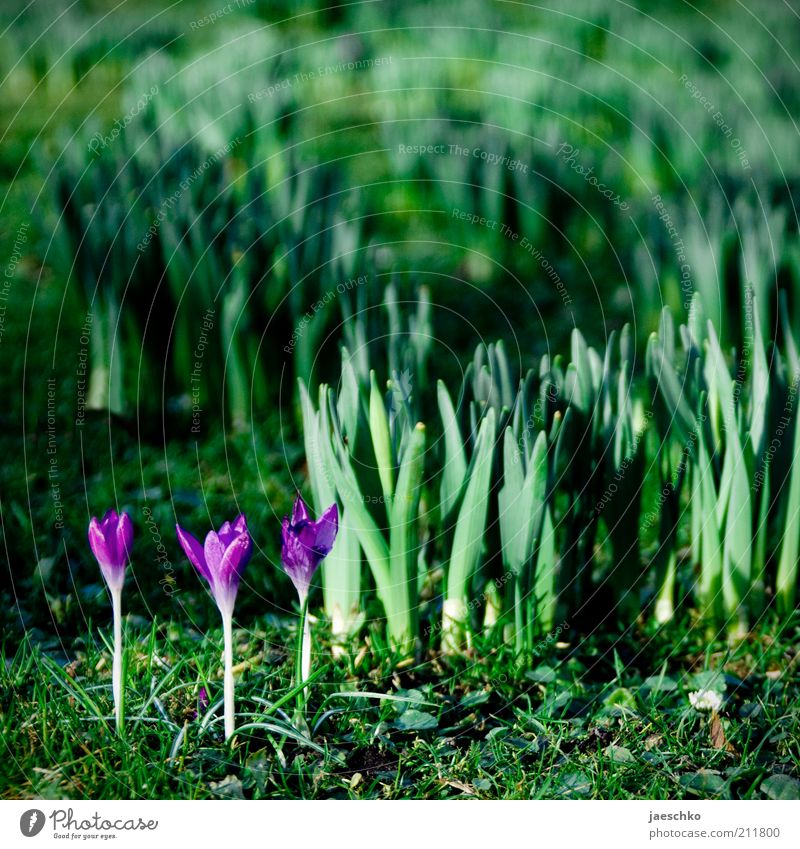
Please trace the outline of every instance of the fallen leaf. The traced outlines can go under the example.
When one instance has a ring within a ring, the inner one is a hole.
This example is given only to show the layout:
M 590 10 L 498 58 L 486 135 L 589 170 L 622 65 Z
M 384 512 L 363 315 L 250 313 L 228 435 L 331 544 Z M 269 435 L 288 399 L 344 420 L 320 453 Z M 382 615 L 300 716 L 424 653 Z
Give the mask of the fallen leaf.
M 210 782 L 209 787 L 216 796 L 227 799 L 244 799 L 243 785 L 241 780 L 237 777 L 233 775 L 228 775 L 223 779 L 216 782 Z
M 715 750 L 723 750 L 732 754 L 735 750 L 727 739 L 724 730 L 721 719 L 717 713 L 713 712 L 711 716 L 709 728 L 711 745 Z
M 663 739 L 662 735 L 654 733 L 648 736 L 645 741 L 644 746 L 647 751 L 649 751 L 658 745 Z
M 443 783 L 461 791 L 469 795 L 475 795 L 475 791 L 474 787 L 460 781 L 456 780 L 445 780 Z

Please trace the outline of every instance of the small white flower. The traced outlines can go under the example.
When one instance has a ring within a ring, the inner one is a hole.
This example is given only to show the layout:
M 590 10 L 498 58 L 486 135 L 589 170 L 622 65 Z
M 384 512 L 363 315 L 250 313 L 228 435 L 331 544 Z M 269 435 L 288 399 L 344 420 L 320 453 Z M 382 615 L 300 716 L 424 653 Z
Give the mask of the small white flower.
M 687 694 L 691 705 L 698 711 L 718 711 L 722 704 L 722 696 L 717 692 L 713 690 L 699 690 Z

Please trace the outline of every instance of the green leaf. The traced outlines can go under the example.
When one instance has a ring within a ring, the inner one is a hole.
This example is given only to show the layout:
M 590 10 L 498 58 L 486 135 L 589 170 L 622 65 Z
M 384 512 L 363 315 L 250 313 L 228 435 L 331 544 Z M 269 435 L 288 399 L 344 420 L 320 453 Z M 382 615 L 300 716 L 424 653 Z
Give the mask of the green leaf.
M 773 774 L 765 779 L 760 786 L 760 790 L 770 799 L 777 800 L 796 800 L 800 799 L 800 781 L 788 775 L 782 774 Z
M 575 373 L 574 391 L 570 400 L 582 414 L 588 415 L 593 405 L 593 376 L 588 347 L 582 334 L 578 329 L 574 328 L 571 335 L 571 361 L 570 366 L 574 367 Z
M 779 310 L 787 358 L 793 374 L 797 374 L 800 369 L 800 355 L 798 352 L 793 332 L 787 303 L 785 290 L 781 290 L 779 297 Z
M 502 551 L 504 565 L 516 574 L 519 574 L 526 559 L 525 542 L 520 531 L 520 525 L 523 519 L 520 503 L 525 478 L 521 451 L 511 427 L 507 427 L 504 435 L 503 456 L 503 485 L 498 496 L 499 519 Z
M 452 402 L 444 383 L 440 379 L 437 383 L 437 393 L 440 416 L 442 421 L 445 450 L 444 466 L 442 472 L 440 487 L 440 509 L 442 521 L 445 522 L 457 504 L 464 489 L 467 476 L 467 463 L 462 436 Z
M 335 485 L 340 498 L 348 512 L 350 525 L 356 533 L 374 576 L 379 594 L 385 606 L 391 602 L 390 593 L 392 584 L 389 566 L 389 550 L 386 540 L 367 509 L 356 478 L 345 446 L 339 443 L 335 452 L 332 442 L 335 437 L 331 430 L 330 415 L 327 403 L 320 403 L 320 429 L 319 445 L 326 471 Z M 330 397 L 331 390 L 323 385 L 321 389 L 321 397 Z
M 709 319 L 708 324 L 708 355 L 707 363 L 709 384 L 713 387 L 718 398 L 723 419 L 727 439 L 732 439 L 738 435 L 738 428 L 736 420 L 733 390 L 735 383 L 732 379 L 716 334 L 713 324 Z
M 551 667 L 547 665 L 541 665 L 525 673 L 525 678 L 534 682 L 544 684 L 553 683 L 557 678 L 556 671 Z
M 361 417 L 361 401 L 357 375 L 347 351 L 343 347 L 342 352 L 342 362 L 341 379 L 338 396 L 338 411 L 351 453 L 355 453 L 358 449 L 359 429 L 358 424 Z
M 397 486 L 390 514 L 390 533 L 389 558 L 392 599 L 389 625 L 394 638 L 402 642 L 415 636 L 413 624 L 416 620 L 417 606 L 416 596 L 412 591 L 416 585 L 417 539 L 417 517 L 424 466 L 424 457 L 426 441 L 425 426 L 418 422 L 412 433 L 399 470 Z
M 727 615 L 736 620 L 730 624 L 734 627 L 745 627 L 747 598 L 750 589 L 752 566 L 752 533 L 753 523 L 750 484 L 744 457 L 737 434 L 733 433 L 727 450 L 734 453 L 733 467 L 731 479 L 730 499 L 725 520 L 723 559 L 723 576 L 722 591 Z
M 698 439 L 698 464 L 695 468 L 695 474 L 699 475 L 699 486 L 702 506 L 701 545 L 700 599 L 704 615 L 711 616 L 719 608 L 721 600 L 722 576 L 723 567 L 722 542 L 716 518 L 717 495 L 714 482 L 712 465 L 706 449 L 704 437 Z
M 604 753 L 614 764 L 632 764 L 636 762 L 636 760 L 629 748 L 613 745 L 609 745 L 604 749 Z
M 556 581 L 556 563 L 557 557 L 555 531 L 549 504 L 545 509 L 535 574 L 534 594 L 536 599 L 538 627 L 539 633 L 549 633 L 554 625 L 557 606 Z
M 416 709 L 410 708 L 403 713 L 395 723 L 395 727 L 401 730 L 408 731 L 422 731 L 433 730 L 437 728 L 439 723 L 438 718 L 430 714 Z
M 583 797 L 591 794 L 591 782 L 583 772 L 576 771 L 564 772 L 559 776 L 558 783 L 556 787 L 556 791 L 560 796 L 569 798 L 574 797 Z
M 646 678 L 641 687 L 652 693 L 655 692 L 671 692 L 678 689 L 678 685 L 676 681 L 670 677 L 664 676 L 653 676 Z
M 750 417 L 750 437 L 753 454 L 757 460 L 761 459 L 764 453 L 769 399 L 769 369 L 759 320 L 754 320 L 754 336 L 752 360 L 752 391 Z M 754 297 L 753 312 L 757 316 L 756 301 Z
M 389 425 L 382 392 L 378 387 L 374 372 L 370 372 L 370 389 L 369 412 L 370 430 L 377 468 L 380 480 L 387 512 L 390 511 L 394 492 L 394 464 L 392 452 Z
M 617 715 L 633 714 L 637 712 L 638 707 L 636 698 L 632 691 L 627 688 L 622 687 L 618 687 L 611 692 L 603 701 L 605 712 Z
M 466 600 L 470 580 L 478 565 L 483 546 L 488 505 L 495 437 L 495 411 L 490 407 L 480 426 L 473 464 L 455 528 L 448 573 L 447 599 Z
M 725 790 L 725 782 L 723 778 L 715 773 L 702 770 L 696 772 L 688 773 L 679 776 L 679 783 L 687 790 L 693 792 L 699 795 L 712 795 L 716 796 L 722 794 Z
M 648 344 L 649 360 L 648 367 L 657 382 L 667 410 L 667 421 L 674 424 L 679 429 L 681 438 L 685 442 L 696 427 L 695 416 L 685 396 L 684 385 L 683 381 L 679 378 L 674 366 L 664 352 L 663 345 L 657 337 L 653 336 Z
M 793 454 L 784 522 L 783 533 L 776 579 L 776 602 L 779 613 L 784 616 L 790 615 L 794 610 L 798 575 L 798 544 L 800 540 L 800 416 L 796 415 Z

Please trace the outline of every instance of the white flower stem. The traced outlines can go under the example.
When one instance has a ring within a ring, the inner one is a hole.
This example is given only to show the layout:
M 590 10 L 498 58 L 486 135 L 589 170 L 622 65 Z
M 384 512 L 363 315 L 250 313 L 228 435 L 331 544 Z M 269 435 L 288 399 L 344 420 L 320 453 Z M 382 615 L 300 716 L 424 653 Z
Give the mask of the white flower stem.
M 115 720 L 117 733 L 121 733 L 123 724 L 122 705 L 122 624 L 121 603 L 122 587 L 111 590 L 113 626 L 113 637 L 114 649 L 112 667 L 112 687 L 115 710 Z
M 304 618 L 303 627 L 302 660 L 301 679 L 304 683 L 310 677 L 311 669 L 311 639 L 310 622 L 307 610 Z M 307 687 L 305 693 L 306 697 L 309 691 Z
M 311 637 L 308 616 L 308 595 L 300 598 L 300 621 L 298 625 L 298 636 L 295 663 L 295 686 L 299 686 L 308 680 L 310 674 L 311 652 Z M 296 720 L 300 726 L 304 720 L 305 704 L 309 688 L 305 687 L 297 691 L 296 702 Z
M 223 613 L 224 653 L 224 715 L 225 739 L 228 740 L 234 735 L 235 721 L 234 685 L 233 668 L 232 615 Z

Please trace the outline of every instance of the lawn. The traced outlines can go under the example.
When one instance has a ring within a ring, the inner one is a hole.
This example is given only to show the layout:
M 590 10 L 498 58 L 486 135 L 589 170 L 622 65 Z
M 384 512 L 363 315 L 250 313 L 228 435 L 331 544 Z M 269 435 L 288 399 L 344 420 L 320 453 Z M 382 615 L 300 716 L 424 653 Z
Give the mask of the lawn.
M 127 643 L 126 727 L 123 736 L 114 735 L 109 677 L 109 628 L 98 626 L 95 637 L 45 651 L 28 643 L 5 650 L 3 737 L 9 750 L 1 769 L 6 796 L 29 798 L 385 798 L 571 798 L 728 799 L 795 798 L 799 763 L 798 738 L 797 625 L 776 634 L 767 624 L 734 650 L 711 640 L 687 620 L 669 634 L 633 630 L 615 643 L 594 637 L 583 641 L 568 627 L 522 668 L 501 645 L 482 642 L 456 661 L 426 650 L 419 660 L 396 662 L 376 626 L 334 660 L 325 641 L 318 644 L 305 732 L 298 734 L 291 718 L 292 616 L 261 616 L 256 626 L 235 629 L 238 731 L 227 745 L 221 730 L 220 630 L 196 630 L 177 620 L 138 625 Z M 691 708 L 687 693 L 708 688 L 720 692 L 724 703 L 716 720 Z

